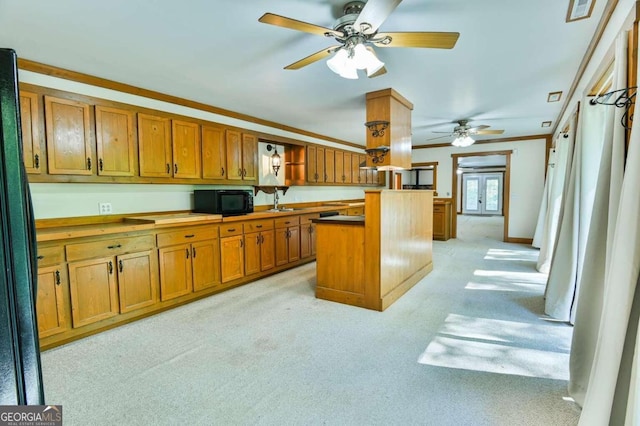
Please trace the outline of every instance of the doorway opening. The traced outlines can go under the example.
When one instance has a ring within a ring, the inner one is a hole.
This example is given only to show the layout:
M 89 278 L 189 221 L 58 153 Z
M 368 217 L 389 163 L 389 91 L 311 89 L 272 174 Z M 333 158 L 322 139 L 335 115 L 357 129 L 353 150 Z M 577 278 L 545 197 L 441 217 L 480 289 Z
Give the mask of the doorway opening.
M 479 236 L 486 238 L 493 238 L 508 242 L 509 203 L 510 162 L 512 150 L 500 151 L 478 152 L 459 154 L 452 154 L 452 195 L 453 213 L 451 234 L 455 239 L 460 232 L 467 233 L 469 237 L 481 231 Z M 459 230 L 459 221 L 461 225 Z

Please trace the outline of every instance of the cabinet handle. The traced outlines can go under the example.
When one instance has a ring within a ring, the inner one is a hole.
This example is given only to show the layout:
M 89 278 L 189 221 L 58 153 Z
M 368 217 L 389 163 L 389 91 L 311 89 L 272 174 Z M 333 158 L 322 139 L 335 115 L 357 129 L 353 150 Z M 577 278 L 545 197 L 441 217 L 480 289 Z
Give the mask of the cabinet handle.
M 40 165 L 40 158 L 38 154 L 35 154 L 34 159 L 34 165 L 36 169 L 39 169 Z
M 38 258 L 36 259 L 40 260 L 44 259 L 45 256 L 41 255 L 40 255 L 36 257 Z
M 262 235 L 260 235 L 260 238 L 261 244 L 264 243 L 264 236 Z
M 192 258 L 195 258 L 196 256 L 196 248 L 194 247 L 192 247 Z
M 186 258 L 189 259 L 190 253 L 190 251 L 188 247 L 186 250 Z
M 246 177 L 247 176 L 247 172 L 246 169 L 243 169 L 243 177 Z
M 314 179 L 317 181 L 319 177 L 318 173 L 314 173 Z
M 325 182 L 328 181 L 328 175 L 325 174 L 324 177 Z
M 291 221 L 286 221 L 285 224 L 289 224 L 290 222 Z
M 264 226 L 260 225 L 256 225 L 256 228 L 260 229 L 261 228 Z
M 290 238 L 290 231 L 288 230 L 285 231 L 285 236 L 287 239 Z
M 196 236 L 193 234 L 188 234 L 190 235 L 185 235 L 185 238 L 192 238 Z
M 178 173 L 178 166 L 176 162 L 174 165 L 174 175 Z
M 240 239 L 240 246 L 241 248 L 244 247 L 244 240 L 242 239 Z
M 123 271 L 123 264 L 122 260 L 119 260 L 118 265 L 119 263 L 119 272 L 122 273 Z
M 226 231 L 231 232 L 233 232 L 237 230 L 235 228 L 231 228 Z
M 221 169 L 221 175 L 224 176 L 225 174 L 225 170 L 223 166 Z
M 60 271 L 56 269 L 55 274 L 56 285 L 60 285 L 61 283 Z
M 112 261 L 109 261 L 108 266 L 108 271 L 110 275 L 113 274 L 113 265 Z
M 88 170 L 92 170 L 92 165 L 91 158 L 87 158 L 87 168 Z
M 168 162 L 166 165 L 166 173 L 169 174 L 170 174 L 171 168 L 170 169 L 170 165 Z
M 101 157 L 99 160 L 99 170 L 102 171 L 103 171 L 103 160 Z
M 261 244 L 261 235 L 257 235 L 256 238 L 256 244 L 259 244 L 257 245 Z
M 238 169 L 238 175 L 241 176 L 242 176 L 242 169 Z
M 106 247 L 109 249 L 114 249 L 123 247 L 120 245 L 122 244 L 115 244 L 117 245 L 113 245 Z

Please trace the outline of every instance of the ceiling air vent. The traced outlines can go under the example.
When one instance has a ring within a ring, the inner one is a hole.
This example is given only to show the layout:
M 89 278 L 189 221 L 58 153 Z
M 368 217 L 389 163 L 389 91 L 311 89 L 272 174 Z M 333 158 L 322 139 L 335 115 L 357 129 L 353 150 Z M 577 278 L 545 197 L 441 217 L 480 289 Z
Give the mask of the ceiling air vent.
M 595 4 L 595 0 L 570 0 L 569 8 L 567 13 L 566 22 L 570 22 L 582 19 L 589 18 L 593 10 Z

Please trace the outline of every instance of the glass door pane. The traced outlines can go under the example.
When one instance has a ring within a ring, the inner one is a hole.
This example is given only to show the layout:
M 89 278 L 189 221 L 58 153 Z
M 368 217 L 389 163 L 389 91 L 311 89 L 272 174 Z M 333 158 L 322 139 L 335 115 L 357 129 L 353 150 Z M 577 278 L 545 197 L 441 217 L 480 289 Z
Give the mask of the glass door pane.
M 463 175 L 463 193 L 464 197 L 463 204 L 463 214 L 480 214 L 481 203 L 480 194 L 481 194 L 480 187 L 480 178 L 476 175 Z

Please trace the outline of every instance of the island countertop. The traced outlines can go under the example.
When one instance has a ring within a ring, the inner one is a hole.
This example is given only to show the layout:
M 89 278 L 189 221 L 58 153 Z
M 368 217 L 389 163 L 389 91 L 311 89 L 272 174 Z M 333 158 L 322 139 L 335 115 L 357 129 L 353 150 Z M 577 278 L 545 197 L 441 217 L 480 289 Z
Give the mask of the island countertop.
M 363 215 L 350 216 L 340 215 L 330 216 L 311 219 L 312 222 L 318 224 L 329 224 L 352 225 L 357 225 L 364 226 L 365 220 L 365 216 Z

